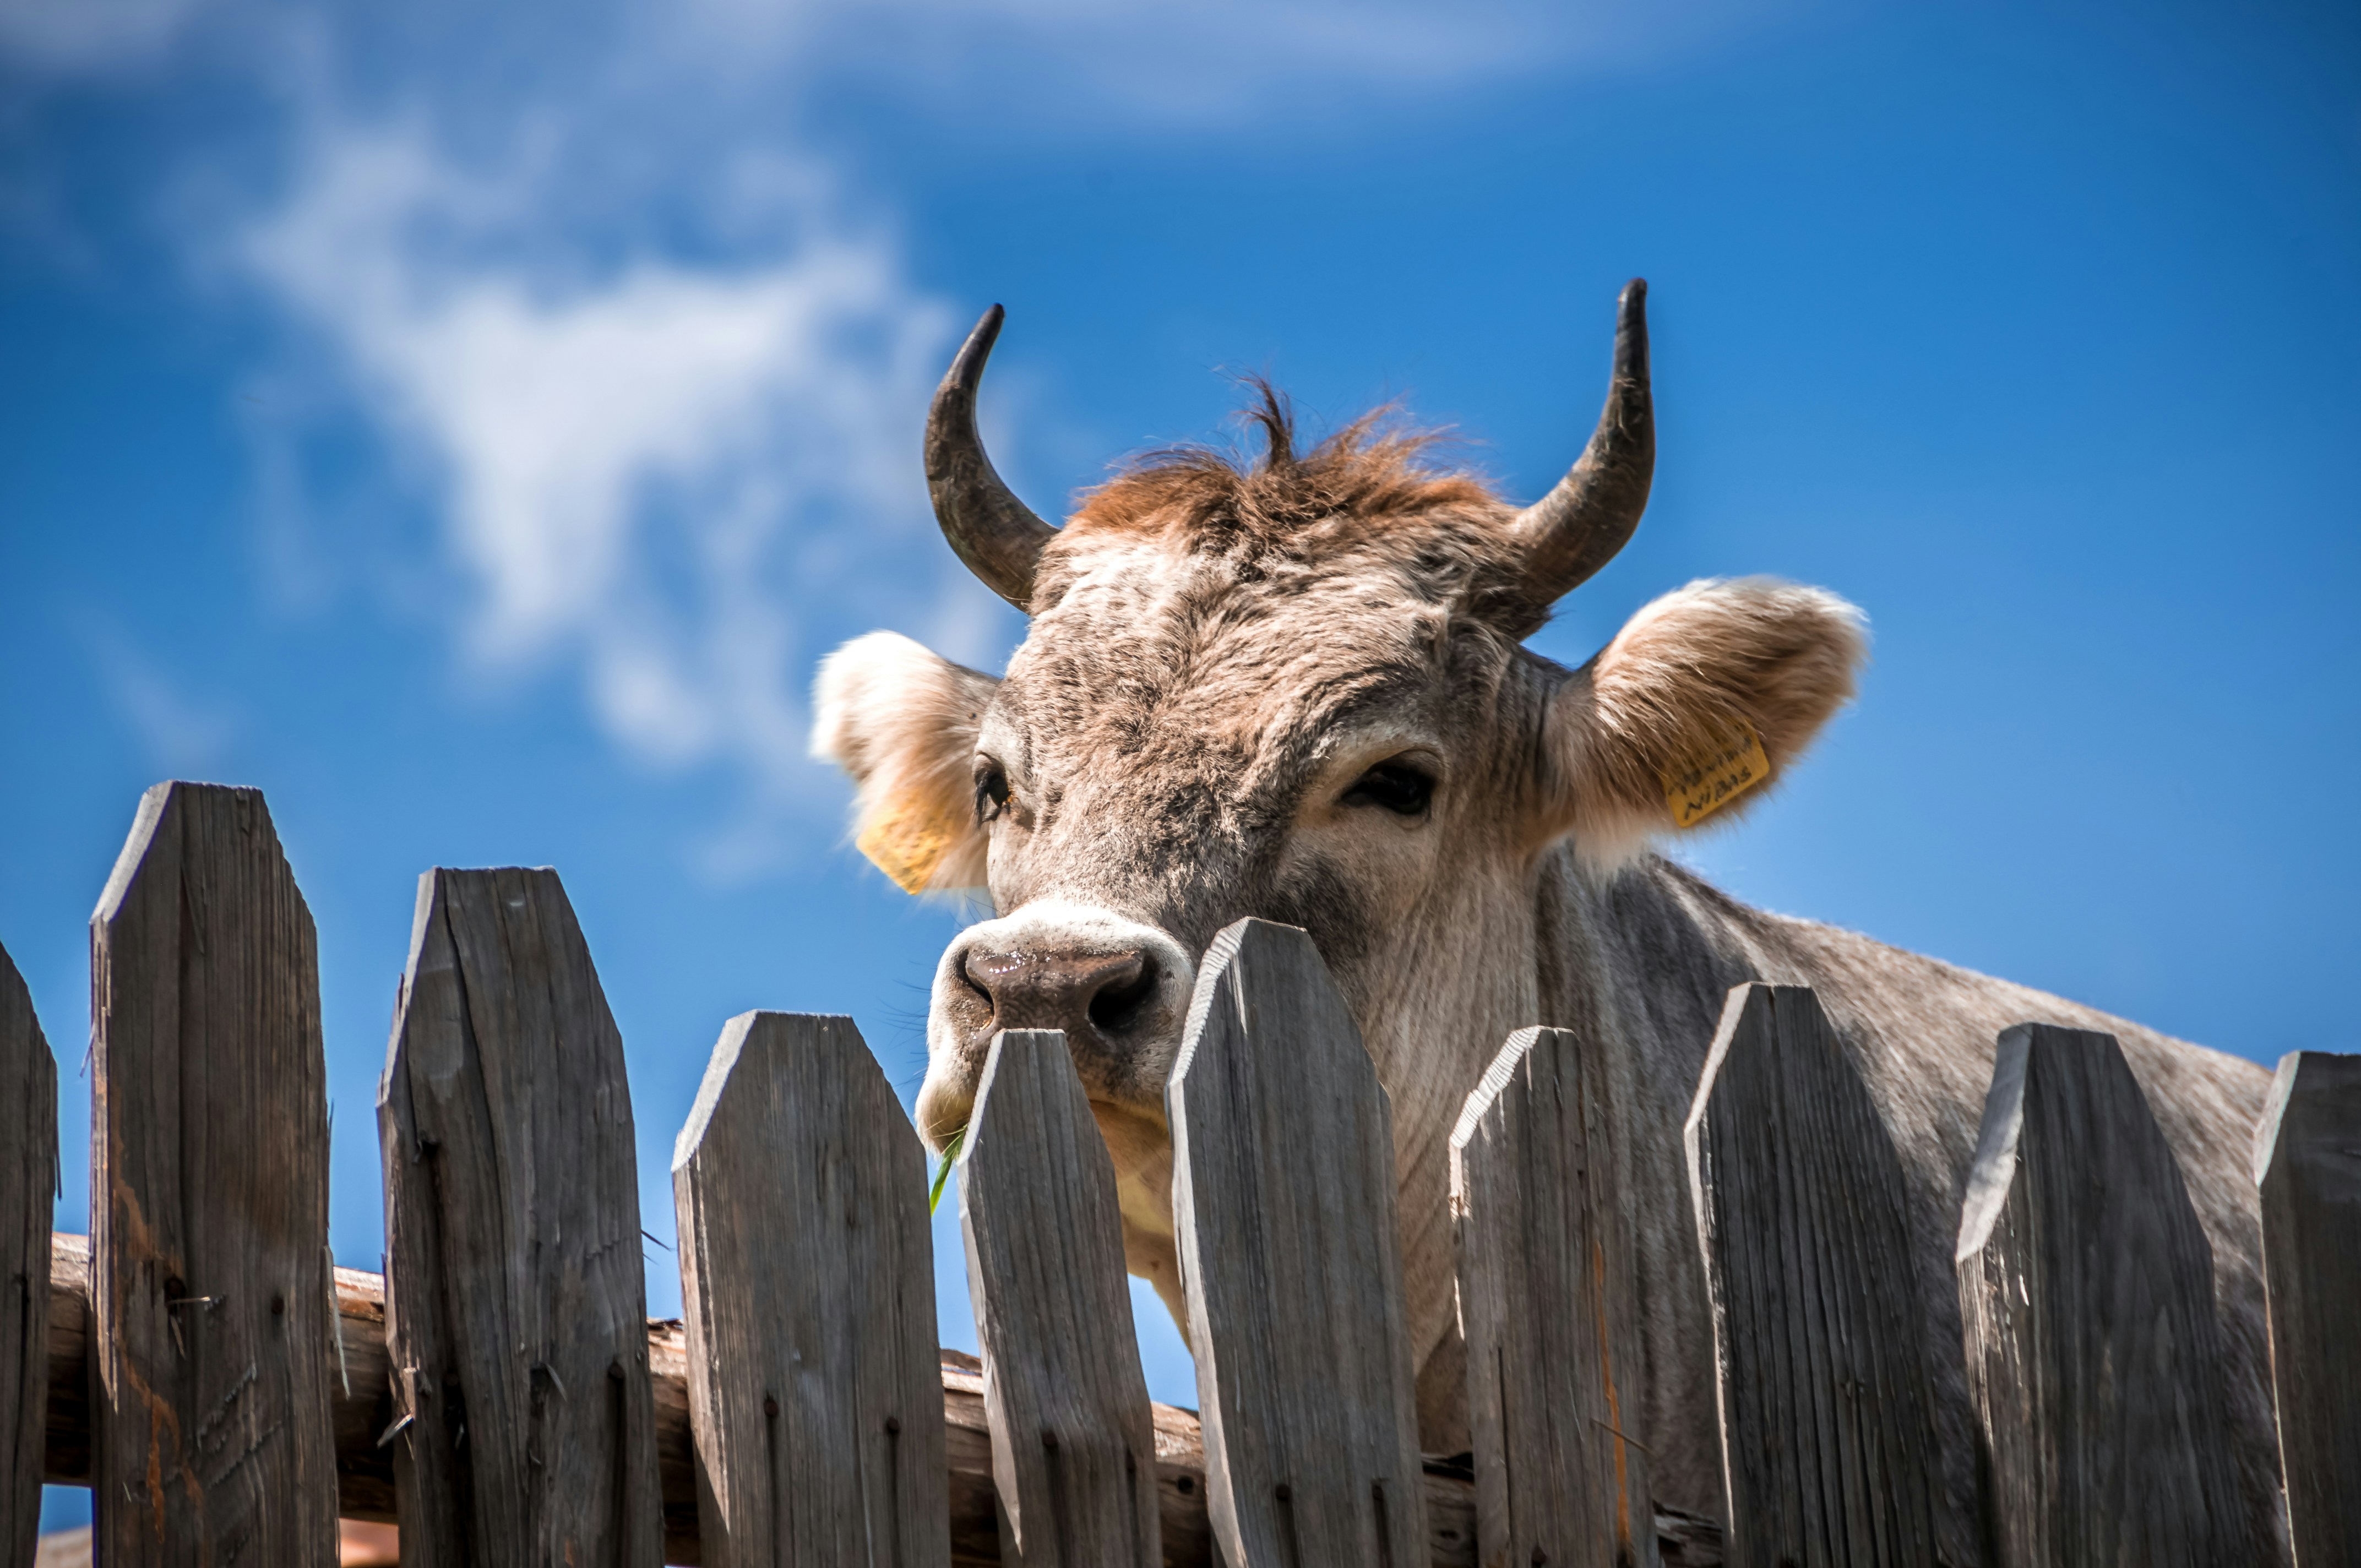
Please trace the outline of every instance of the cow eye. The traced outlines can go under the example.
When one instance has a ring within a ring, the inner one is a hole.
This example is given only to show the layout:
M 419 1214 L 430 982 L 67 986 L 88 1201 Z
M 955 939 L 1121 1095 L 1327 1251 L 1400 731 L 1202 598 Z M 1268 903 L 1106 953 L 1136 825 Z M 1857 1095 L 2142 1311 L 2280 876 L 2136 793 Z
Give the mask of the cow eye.
M 1342 796 L 1342 803 L 1348 806 L 1378 806 L 1403 817 L 1417 816 L 1428 811 L 1435 781 L 1428 774 L 1413 766 L 1398 761 L 1377 764 L 1358 779 Z
M 1011 795 L 1005 769 L 996 762 L 980 758 L 975 773 L 975 810 L 979 824 L 993 820 L 1001 815 Z

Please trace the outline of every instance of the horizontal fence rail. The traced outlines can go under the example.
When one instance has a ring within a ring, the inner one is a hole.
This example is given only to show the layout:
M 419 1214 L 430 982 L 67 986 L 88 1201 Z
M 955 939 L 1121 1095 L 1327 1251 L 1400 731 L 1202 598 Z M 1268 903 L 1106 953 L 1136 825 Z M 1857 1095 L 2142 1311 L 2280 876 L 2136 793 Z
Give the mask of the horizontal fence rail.
M 335 1396 L 339 1511 L 346 1519 L 391 1523 L 396 1519 L 391 1464 L 379 1441 L 386 1426 L 388 1370 L 381 1276 L 339 1267 L 336 1273 L 343 1356 L 352 1392 Z M 53 1234 L 47 1343 L 49 1387 L 42 1478 L 55 1485 L 88 1486 L 88 1408 L 75 1391 L 82 1387 L 89 1344 L 88 1245 L 82 1234 Z M 991 1436 L 980 1361 L 946 1349 L 937 1373 L 945 1437 L 945 1469 L 953 1565 L 1001 1563 Z M 651 1320 L 646 1330 L 666 1519 L 676 1530 L 665 1538 L 664 1563 L 697 1568 L 705 1562 L 699 1539 L 686 1324 L 676 1320 Z M 1153 1404 L 1157 1494 L 1167 1568 L 1191 1568 L 1214 1563 L 1205 1506 L 1203 1446 L 1198 1416 L 1184 1408 Z M 1456 1475 L 1431 1474 L 1423 1477 L 1431 1534 L 1426 1560 L 1436 1568 L 1475 1568 L 1473 1485 Z M 1665 1515 L 1658 1527 L 1676 1534 L 1693 1533 L 1698 1522 Z
M 389 1274 L 333 1268 L 326 1246 L 327 1115 L 313 926 L 258 792 L 175 783 L 148 791 L 92 925 L 93 1169 L 91 1235 L 48 1234 L 57 1151 L 55 1066 L 16 970 L 0 952 L 0 1568 L 30 1563 L 39 1482 L 92 1486 L 98 1552 L 120 1562 L 327 1561 L 337 1518 L 401 1521 L 404 1563 L 1034 1564 L 1704 1564 L 1724 1561 L 1720 1522 L 1653 1505 L 1631 1226 L 1612 1037 L 1539 1028 L 1514 1035 L 1469 1099 L 1449 1152 L 1475 1453 L 1420 1454 L 1396 1225 L 1391 1108 L 1349 1012 L 1305 932 L 1253 919 L 1228 927 L 1205 954 L 1165 1108 L 1174 1138 L 1173 1215 L 1204 1417 L 1148 1401 L 1136 1353 L 1112 1165 L 1060 1035 L 1011 1031 L 995 1040 L 964 1139 L 960 1203 L 984 1359 L 938 1350 L 924 1157 L 914 1128 L 850 1019 L 748 1013 L 726 1025 L 673 1163 L 686 1321 L 646 1320 L 634 1127 L 621 1043 L 566 892 L 549 870 L 434 871 L 423 876 L 379 1105 Z M 1961 1363 L 1980 1418 L 1981 1520 L 1939 1479 L 1926 1328 L 1954 1307 L 1916 1299 L 1908 1201 L 1893 1144 L 1843 1034 L 1808 988 L 1741 985 L 1732 992 L 1686 1127 L 1697 1255 L 1711 1284 L 1730 1561 L 1803 1564 L 1977 1560 L 1961 1532 L 1981 1527 L 2006 1563 L 2127 1552 L 2153 1562 L 2246 1561 L 2279 1551 L 2279 1507 L 2226 1471 L 2211 1259 L 2173 1157 L 2112 1038 L 2031 1025 L 2003 1036 L 1957 1245 Z M 2284 1063 L 2255 1148 L 2279 1431 L 2299 1568 L 2350 1557 L 2361 1520 L 2361 1058 L 2301 1052 Z

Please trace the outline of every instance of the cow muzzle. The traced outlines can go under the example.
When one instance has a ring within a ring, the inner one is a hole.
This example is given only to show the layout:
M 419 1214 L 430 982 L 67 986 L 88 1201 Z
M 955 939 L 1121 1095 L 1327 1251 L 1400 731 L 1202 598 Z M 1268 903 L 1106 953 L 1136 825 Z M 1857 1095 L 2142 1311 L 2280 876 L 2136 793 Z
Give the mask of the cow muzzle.
M 1178 1047 L 1194 977 L 1192 959 L 1169 934 L 1099 907 L 1047 899 L 967 930 L 947 948 L 935 978 L 928 1025 L 929 1066 L 918 1105 L 920 1128 L 938 1147 L 966 1123 L 994 1036 L 1006 1029 L 1055 1029 L 1063 1032 L 1079 1078 L 1094 1109 L 1152 1121 L 1161 1137 L 1163 1088 Z
M 928 1021 L 928 1069 L 917 1101 L 917 1122 L 928 1143 L 939 1149 L 967 1125 L 994 1035 L 1007 1029 L 1060 1029 L 1114 1166 L 1129 1270 L 1151 1281 L 1178 1315 L 1180 1299 L 1170 1211 L 1172 1157 L 1162 1093 L 1178 1052 L 1194 981 L 1194 963 L 1188 951 L 1164 931 L 1095 906 L 1046 899 L 967 930 L 949 947 L 937 970 Z

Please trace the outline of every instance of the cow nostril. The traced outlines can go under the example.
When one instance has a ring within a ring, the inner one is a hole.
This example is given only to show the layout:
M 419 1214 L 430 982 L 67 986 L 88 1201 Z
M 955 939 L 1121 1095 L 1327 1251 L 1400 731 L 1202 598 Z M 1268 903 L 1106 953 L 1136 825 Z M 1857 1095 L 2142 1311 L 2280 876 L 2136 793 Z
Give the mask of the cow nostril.
M 969 990 L 989 1008 L 996 1009 L 996 999 L 990 965 L 980 953 L 971 952 L 959 966 L 960 977 Z M 980 964 L 987 972 L 978 973 Z
M 1135 964 L 1111 977 L 1092 998 L 1087 1011 L 1091 1023 L 1100 1030 L 1110 1033 L 1120 1032 L 1133 1024 L 1156 990 L 1159 976 L 1154 959 L 1147 952 L 1137 954 Z

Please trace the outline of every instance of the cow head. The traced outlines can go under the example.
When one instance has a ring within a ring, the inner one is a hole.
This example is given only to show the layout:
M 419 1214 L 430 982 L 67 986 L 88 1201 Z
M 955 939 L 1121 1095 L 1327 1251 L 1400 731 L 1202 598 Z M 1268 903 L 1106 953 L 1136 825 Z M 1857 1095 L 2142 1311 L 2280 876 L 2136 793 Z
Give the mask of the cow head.
M 1569 671 L 1522 648 L 1554 602 L 1603 565 L 1636 528 L 1650 486 L 1653 444 L 1642 282 L 1624 293 L 1608 406 L 1581 461 L 1546 499 L 1520 510 L 1475 477 L 1435 467 L 1429 441 L 1367 420 L 1299 453 L 1284 405 L 1265 394 L 1266 456 L 1247 463 L 1193 449 L 1150 457 L 1090 494 L 1061 530 L 1038 519 L 998 480 L 973 431 L 974 391 L 1001 317 L 988 313 L 942 384 L 928 427 L 927 473 L 945 534 L 972 570 L 1031 617 L 1028 634 L 998 680 L 884 632 L 850 642 L 822 667 L 815 747 L 855 777 L 862 847 L 907 888 L 987 887 L 996 915 L 952 942 L 935 978 L 919 1124 L 938 1146 L 964 1124 L 995 1030 L 1062 1028 L 1119 1172 L 1130 1264 L 1179 1311 L 1163 1089 L 1179 1047 L 1198 957 L 1222 926 L 1250 914 L 1307 928 L 1352 1007 L 1393 1101 L 1414 1326 L 1430 1339 L 1448 1332 L 1449 1245 L 1442 1182 L 1445 1142 L 1462 1100 L 1509 1032 L 1536 1020 L 1535 885 L 1547 858 L 1565 850 L 1591 874 L 1608 874 L 1654 834 L 1730 818 L 1797 755 L 1850 690 L 1863 645 L 1857 612 L 1828 593 L 1761 579 L 1695 583 L 1646 607 L 1587 664 Z

